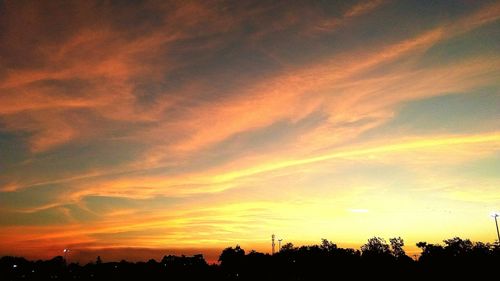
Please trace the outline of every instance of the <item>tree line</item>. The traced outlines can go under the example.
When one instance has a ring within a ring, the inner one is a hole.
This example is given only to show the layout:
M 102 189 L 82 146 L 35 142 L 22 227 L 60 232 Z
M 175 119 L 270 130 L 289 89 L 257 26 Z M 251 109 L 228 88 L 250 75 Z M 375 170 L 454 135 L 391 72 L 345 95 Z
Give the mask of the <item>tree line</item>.
M 67 264 L 62 255 L 49 260 L 29 261 L 21 257 L 4 256 L 0 260 L 0 275 L 3 280 L 260 280 L 356 280 L 381 278 L 385 280 L 423 280 L 441 278 L 445 280 L 469 278 L 475 280 L 491 277 L 497 279 L 500 274 L 500 243 L 492 244 L 472 241 L 456 237 L 444 240 L 444 244 L 430 244 L 422 241 L 416 244 L 422 251 L 420 257 L 411 259 L 403 250 L 404 242 L 402 238 L 391 238 L 388 243 L 381 237 L 372 237 L 359 249 L 340 248 L 334 243 L 323 238 L 320 244 L 296 247 L 290 243 L 283 245 L 279 252 L 272 255 L 257 252 L 253 250 L 248 253 L 238 245 L 224 249 L 219 256 L 219 264 L 208 264 L 202 254 L 191 256 L 164 256 L 160 262 L 153 259 L 146 262 L 103 262 L 99 256 L 94 262 L 83 265 L 76 263 Z

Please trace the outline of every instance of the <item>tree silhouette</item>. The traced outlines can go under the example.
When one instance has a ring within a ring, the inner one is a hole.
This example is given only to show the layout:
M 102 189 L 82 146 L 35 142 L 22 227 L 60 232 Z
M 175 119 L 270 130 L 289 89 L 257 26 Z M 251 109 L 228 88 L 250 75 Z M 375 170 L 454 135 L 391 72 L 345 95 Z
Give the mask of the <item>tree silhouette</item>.
M 328 252 L 332 252 L 336 250 L 337 250 L 337 245 L 335 243 L 331 242 L 326 239 L 323 238 L 321 244 L 320 248 L 325 251 Z
M 219 260 L 221 268 L 226 272 L 226 277 L 231 278 L 236 278 L 240 276 L 242 272 L 245 256 L 245 251 L 237 244 L 235 248 L 229 247 L 223 250 L 218 260 Z
M 61 256 L 45 261 L 29 261 L 23 258 L 13 257 L 0 257 L 0 275 L 3 280 L 76 280 L 86 281 L 123 280 L 224 280 L 301 280 L 350 279 L 359 280 L 374 279 L 391 280 L 412 279 L 433 280 L 437 279 L 448 280 L 458 279 L 483 280 L 494 273 L 500 262 L 500 245 L 470 241 L 456 237 L 444 240 L 442 245 L 422 242 L 416 244 L 423 251 L 418 261 L 411 260 L 403 251 L 404 241 L 399 237 L 389 239 L 390 246 L 381 237 L 372 237 L 361 247 L 361 251 L 349 248 L 342 248 L 327 239 L 322 239 L 320 244 L 295 247 L 290 243 L 285 244 L 280 252 L 273 255 L 261 253 L 252 250 L 247 254 L 240 246 L 225 248 L 219 256 L 219 264 L 208 265 L 202 255 L 186 256 L 165 255 L 159 263 L 153 259 L 146 262 L 104 262 L 98 257 L 95 262 L 83 266 L 74 263 L 67 265 Z
M 281 250 L 279 251 L 284 252 L 290 252 L 294 250 L 295 249 L 293 244 L 291 243 L 285 243 L 281 248 Z
M 221 266 L 231 263 L 236 260 L 241 260 L 245 255 L 245 251 L 238 245 L 237 244 L 235 248 L 229 247 L 223 250 L 221 254 L 218 259 L 221 264 Z
M 389 255 L 391 252 L 389 246 L 383 238 L 378 237 L 369 238 L 367 243 L 361 246 L 361 251 L 364 257 L 365 256 L 376 256 Z
M 404 240 L 400 237 L 396 237 L 398 238 L 391 238 L 389 239 L 391 246 L 392 254 L 397 258 L 401 258 L 405 256 L 406 256 L 405 252 L 403 248 L 404 244 Z
M 448 253 L 449 255 L 454 256 L 462 256 L 472 251 L 472 250 L 474 246 L 472 242 L 468 239 L 464 240 L 458 237 L 455 237 L 450 239 L 444 240 L 445 245 L 446 243 L 445 249 Z

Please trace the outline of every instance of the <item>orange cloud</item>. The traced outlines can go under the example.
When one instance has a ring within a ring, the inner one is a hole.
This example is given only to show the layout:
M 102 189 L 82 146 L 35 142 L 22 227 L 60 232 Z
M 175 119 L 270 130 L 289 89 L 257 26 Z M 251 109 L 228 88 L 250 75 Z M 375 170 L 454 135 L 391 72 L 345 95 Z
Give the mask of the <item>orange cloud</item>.
M 363 132 L 381 124 L 393 116 L 392 106 L 402 102 L 446 93 L 463 91 L 491 81 L 491 76 L 485 75 L 495 70 L 497 63 L 491 58 L 487 61 L 477 60 L 467 61 L 461 64 L 441 67 L 433 69 L 405 70 L 400 73 L 371 78 L 358 79 L 355 77 L 367 69 L 386 64 L 402 56 L 422 52 L 443 38 L 444 34 L 439 28 L 413 38 L 385 47 L 378 51 L 355 55 L 356 60 L 344 55 L 316 65 L 312 65 L 271 78 L 248 89 L 242 89 L 239 95 L 214 103 L 205 103 L 190 110 L 181 119 L 161 121 L 158 127 L 145 134 L 140 133 L 139 138 L 154 144 L 150 151 L 146 151 L 143 159 L 139 159 L 129 167 L 124 167 L 125 171 L 161 167 L 165 157 L 183 151 L 188 154 L 223 140 L 235 134 L 267 126 L 279 120 L 288 120 L 295 122 L 318 110 L 327 110 L 329 122 L 301 136 L 298 147 L 308 147 L 308 152 L 295 152 L 302 154 L 332 146 L 353 138 Z M 64 124 L 56 124 L 51 131 L 58 133 L 54 136 L 41 134 L 34 147 L 42 150 L 54 143 L 61 143 L 72 137 L 71 126 L 66 132 Z M 176 143 L 161 144 L 165 134 L 175 132 L 181 137 Z M 142 179 L 144 187 L 134 192 L 139 196 L 147 193 L 150 180 Z M 358 126 L 343 126 L 360 120 L 371 120 Z M 110 188 L 107 194 L 114 194 L 120 188 Z M 99 177 L 107 172 L 98 172 Z M 121 172 L 113 169 L 110 173 Z
M 174 63 L 155 63 L 154 59 L 162 55 L 168 49 L 168 45 L 197 35 L 192 33 L 191 29 L 200 27 L 207 20 L 217 18 L 215 14 L 202 5 L 193 3 L 177 7 L 171 17 L 166 18 L 164 23 L 155 30 L 131 39 L 124 34 L 107 26 L 99 30 L 91 29 L 78 30 L 66 40 L 56 44 L 49 42 L 36 47 L 37 52 L 41 53 L 45 61 L 43 66 L 11 71 L 0 81 L 0 96 L 3 105 L 0 110 L 6 129 L 27 131 L 33 134 L 30 146 L 32 151 L 41 152 L 81 137 L 88 137 L 90 132 L 82 127 L 67 121 L 65 117 L 75 110 L 88 110 L 106 119 L 131 122 L 150 122 L 158 119 L 160 114 L 168 107 L 172 105 L 172 101 L 163 99 L 145 109 L 137 106 L 137 98 L 134 94 L 134 84 L 145 77 L 152 82 L 162 79 L 169 69 L 174 68 Z M 221 22 L 220 20 L 204 26 L 204 31 L 215 32 Z M 84 85 L 84 90 L 76 86 L 58 88 L 57 84 L 70 85 L 75 83 Z M 100 127 L 97 122 L 89 127 Z M 31 127 L 32 122 L 36 123 L 36 129 Z M 202 17 L 193 17 L 193 13 Z M 25 118 L 29 111 L 29 119 Z
M 158 79 L 175 65 L 151 65 L 150 61 L 169 45 L 194 35 L 189 31 L 210 19 L 216 19 L 218 14 L 202 5 L 191 4 L 179 6 L 172 17 L 165 21 L 166 29 L 148 33 L 128 41 L 120 37 L 120 33 L 108 28 L 97 31 L 83 30 L 59 45 L 41 46 L 40 51 L 47 57 L 49 67 L 11 72 L 0 83 L 3 105 L 0 114 L 9 115 L 29 111 L 39 130 L 30 129 L 29 120 L 16 122 L 13 118 L 5 117 L 4 122 L 9 130 L 27 130 L 34 135 L 30 143 L 33 151 L 44 151 L 77 138 L 89 136 L 89 132 L 76 128 L 62 117 L 66 115 L 67 110 L 88 109 L 107 119 L 129 121 L 160 122 L 164 111 L 175 104 L 176 98 L 162 98 L 146 110 L 138 108 L 133 91 L 133 79 L 146 76 Z M 318 108 L 324 98 L 310 95 L 304 98 L 304 92 L 319 91 L 361 71 L 428 48 L 437 42 L 491 22 L 499 17 L 498 3 L 484 8 L 469 16 L 416 37 L 370 53 L 360 54 L 350 53 L 333 57 L 328 61 L 305 66 L 301 69 L 292 70 L 248 89 L 244 89 L 241 96 L 213 105 L 209 104 L 194 108 L 187 112 L 187 118 L 180 123 L 170 122 L 160 127 L 159 131 L 174 130 L 185 136 L 174 145 L 173 149 L 191 150 L 218 141 L 236 133 L 269 125 L 277 120 L 288 119 L 297 120 Z M 83 79 L 91 84 L 84 95 L 76 96 L 62 90 L 33 85 L 38 81 L 75 79 Z M 354 6 L 346 12 L 345 17 L 357 16 L 381 5 L 383 1 L 375 1 Z M 227 24 L 227 20 L 219 20 L 204 28 L 211 32 Z M 45 118 L 41 110 L 62 110 L 57 113 L 53 112 L 55 118 Z M 301 106 L 295 109 L 283 109 L 282 104 Z M 181 21 L 183 26 L 172 29 L 167 26 Z M 249 112 L 240 117 L 233 118 L 239 112 Z M 192 14 L 203 15 L 199 18 L 192 18 Z M 153 131 L 153 135 L 162 135 L 161 132 Z M 52 125 L 49 120 L 60 119 Z
M 331 18 L 323 20 L 316 24 L 313 33 L 314 35 L 315 31 L 332 31 L 336 29 L 348 20 L 357 17 L 361 16 L 372 11 L 386 3 L 388 1 L 382 0 L 376 0 L 374 1 L 367 1 L 358 3 L 353 6 L 348 8 L 344 13 L 341 18 Z
M 370 1 L 364 2 L 357 4 L 352 7 L 345 13 L 345 17 L 352 17 L 361 15 L 366 13 L 378 7 L 384 3 L 386 1 L 382 0 L 378 0 L 374 1 Z

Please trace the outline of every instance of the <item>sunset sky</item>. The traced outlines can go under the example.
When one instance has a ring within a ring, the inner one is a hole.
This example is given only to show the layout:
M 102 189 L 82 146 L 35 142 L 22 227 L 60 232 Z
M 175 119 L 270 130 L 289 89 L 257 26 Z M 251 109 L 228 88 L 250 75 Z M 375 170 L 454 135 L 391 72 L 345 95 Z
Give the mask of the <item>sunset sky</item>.
M 70 259 L 86 262 L 99 254 L 104 260 L 161 258 L 164 254 L 201 252 L 214 261 L 220 249 L 238 244 L 247 250 L 270 252 L 271 234 L 297 245 L 317 243 L 324 237 L 344 247 L 358 247 L 371 237 L 403 237 L 410 252 L 418 241 L 437 242 L 456 236 L 492 243 L 496 238 L 495 224 L 489 213 L 500 210 L 500 1 L 377 1 L 0 1 L 0 255 L 14 255 L 45 259 L 62 254 L 63 248 L 71 248 Z

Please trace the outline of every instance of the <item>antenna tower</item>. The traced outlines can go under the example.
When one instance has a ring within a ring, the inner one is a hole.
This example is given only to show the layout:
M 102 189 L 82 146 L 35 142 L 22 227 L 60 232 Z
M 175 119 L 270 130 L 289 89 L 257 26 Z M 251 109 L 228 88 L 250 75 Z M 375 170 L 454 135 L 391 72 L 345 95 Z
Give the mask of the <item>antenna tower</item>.
M 275 252 L 275 236 L 276 235 L 272 234 L 272 252 L 273 256 Z

